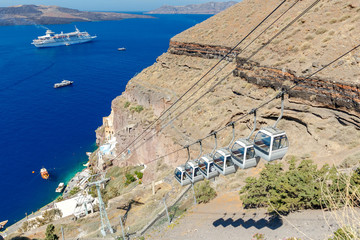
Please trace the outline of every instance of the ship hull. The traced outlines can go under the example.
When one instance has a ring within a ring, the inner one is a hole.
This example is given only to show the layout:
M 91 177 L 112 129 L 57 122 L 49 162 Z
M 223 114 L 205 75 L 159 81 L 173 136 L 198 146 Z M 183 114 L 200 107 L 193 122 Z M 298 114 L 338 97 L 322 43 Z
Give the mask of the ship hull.
M 96 38 L 95 36 L 92 37 L 84 39 L 76 39 L 72 40 L 66 39 L 54 41 L 50 41 L 45 43 L 31 43 L 35 46 L 39 48 L 55 47 L 60 46 L 66 46 L 71 45 L 84 43 L 89 42 Z
M 44 168 L 42 168 L 40 172 L 42 178 L 46 180 L 49 178 L 49 175 L 46 169 Z

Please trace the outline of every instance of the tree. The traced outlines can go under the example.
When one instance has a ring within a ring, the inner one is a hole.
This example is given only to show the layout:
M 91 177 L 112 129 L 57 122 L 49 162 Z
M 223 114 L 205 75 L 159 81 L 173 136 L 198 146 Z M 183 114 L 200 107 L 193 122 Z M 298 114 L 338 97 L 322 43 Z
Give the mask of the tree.
M 49 224 L 46 229 L 46 231 L 45 236 L 46 234 L 45 240 L 57 240 L 60 238 L 54 233 L 55 229 L 55 226 L 53 224 Z

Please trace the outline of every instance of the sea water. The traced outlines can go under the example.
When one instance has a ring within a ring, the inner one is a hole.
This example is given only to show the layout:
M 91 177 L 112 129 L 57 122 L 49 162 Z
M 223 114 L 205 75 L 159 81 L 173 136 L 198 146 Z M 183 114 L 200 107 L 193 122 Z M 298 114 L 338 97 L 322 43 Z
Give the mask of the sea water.
M 111 101 L 123 92 L 128 81 L 141 70 L 153 64 L 158 56 L 167 51 L 170 38 L 184 30 L 206 19 L 212 15 L 155 15 L 155 19 L 129 19 L 117 21 L 92 22 L 61 25 L 47 25 L 46 27 L 57 33 L 74 31 L 74 24 L 82 31 L 87 31 L 92 35 L 97 35 L 97 39 L 93 42 L 76 45 L 39 49 L 30 44 L 37 36 L 44 35 L 46 29 L 40 26 L 0 26 L 0 147 L 0 221 L 9 220 L 8 226 L 40 208 L 60 195 L 54 192 L 60 182 L 68 181 L 77 171 L 81 170 L 88 159 L 85 153 L 96 149 L 95 140 L 95 130 L 102 125 L 102 117 L 109 115 L 111 108 Z M 72 86 L 54 89 L 53 85 L 65 79 L 75 81 Z M 47 168 L 51 176 L 50 180 L 41 179 L 40 172 L 41 167 Z M 121 47 L 125 47 L 127 51 L 116 51 Z

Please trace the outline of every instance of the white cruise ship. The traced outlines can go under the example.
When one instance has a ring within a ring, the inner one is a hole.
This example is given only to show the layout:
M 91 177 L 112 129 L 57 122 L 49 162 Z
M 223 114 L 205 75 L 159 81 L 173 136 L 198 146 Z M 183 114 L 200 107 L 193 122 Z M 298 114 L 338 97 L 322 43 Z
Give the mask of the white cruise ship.
M 88 42 L 96 38 L 96 36 L 92 36 L 88 34 L 90 33 L 85 32 L 81 32 L 75 27 L 76 31 L 75 32 L 65 33 L 61 32 L 60 34 L 56 34 L 50 30 L 46 30 L 46 35 L 42 36 L 39 36 L 38 39 L 33 40 L 32 44 L 39 48 L 42 47 L 48 47 L 63 46 L 63 45 L 67 46 L 69 45 L 83 43 Z

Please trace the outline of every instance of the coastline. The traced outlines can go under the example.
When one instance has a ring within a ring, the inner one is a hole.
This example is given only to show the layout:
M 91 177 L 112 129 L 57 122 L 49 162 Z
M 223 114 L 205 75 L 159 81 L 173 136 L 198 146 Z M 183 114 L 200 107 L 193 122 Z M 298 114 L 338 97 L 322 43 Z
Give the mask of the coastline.
M 32 219 L 34 219 L 41 216 L 43 211 L 53 208 L 56 201 L 59 196 L 63 196 L 68 188 L 69 183 L 74 182 L 76 182 L 76 178 L 81 174 L 85 172 L 85 171 L 90 168 L 84 166 L 81 164 L 80 166 L 66 176 L 64 181 L 65 185 L 65 188 L 63 192 L 57 195 L 55 199 L 43 206 L 36 211 L 26 216 L 20 220 L 7 227 L 2 231 L 0 236 L 1 236 L 5 237 L 18 232 L 18 229 L 21 228 L 22 224 L 26 221 Z M 70 197 L 65 195 L 64 200 L 69 198 Z M 97 147 L 95 143 L 96 149 Z M 55 193 L 55 188 L 54 191 Z

